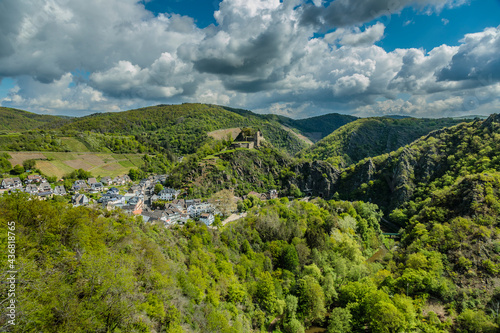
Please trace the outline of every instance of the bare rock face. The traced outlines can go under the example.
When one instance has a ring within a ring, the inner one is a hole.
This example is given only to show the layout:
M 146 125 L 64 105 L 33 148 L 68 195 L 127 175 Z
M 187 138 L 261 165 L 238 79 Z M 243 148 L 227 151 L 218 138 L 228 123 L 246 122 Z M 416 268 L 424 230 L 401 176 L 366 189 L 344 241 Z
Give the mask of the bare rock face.
M 304 162 L 297 165 L 292 169 L 296 176 L 288 179 L 288 183 L 283 185 L 289 188 L 293 184 L 299 188 L 306 196 L 313 196 L 322 197 L 326 199 L 330 199 L 336 191 L 335 187 L 335 183 L 340 175 L 340 171 L 327 162 L 321 161 L 316 161 L 312 162 Z
M 482 122 L 481 127 L 482 128 L 497 129 L 500 123 L 500 114 L 491 114 L 487 119 Z

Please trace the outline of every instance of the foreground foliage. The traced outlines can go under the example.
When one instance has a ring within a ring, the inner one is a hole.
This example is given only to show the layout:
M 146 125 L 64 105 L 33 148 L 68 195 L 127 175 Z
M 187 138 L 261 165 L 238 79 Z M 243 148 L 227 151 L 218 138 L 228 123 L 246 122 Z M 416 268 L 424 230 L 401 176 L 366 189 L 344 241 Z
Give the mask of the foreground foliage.
M 464 308 L 453 325 L 452 314 L 440 318 L 434 312 L 421 312 L 429 296 L 449 301 L 457 298 L 453 283 L 443 275 L 442 257 L 436 252 L 429 251 L 408 257 L 407 268 L 396 267 L 389 253 L 384 260 L 374 261 L 372 256 L 386 242 L 380 234 L 379 222 L 382 215 L 375 205 L 359 202 L 323 201 L 307 202 L 272 200 L 260 208 L 256 205 L 244 220 L 227 225 L 220 231 L 190 221 L 186 226 L 170 229 L 141 222 L 117 212 L 108 212 L 47 201 L 32 203 L 22 194 L 0 198 L 2 243 L 6 243 L 6 221 L 16 221 L 18 266 L 17 324 L 11 331 L 76 332 L 243 332 L 275 330 L 285 332 L 300 332 L 310 325 L 327 325 L 329 332 L 340 332 L 344 330 L 383 332 L 412 331 L 439 332 L 455 326 L 465 332 L 478 327 L 485 331 L 498 328 L 486 312 Z M 7 262 L 3 252 L 0 262 Z M 5 325 L 7 319 L 3 315 L 1 323 Z

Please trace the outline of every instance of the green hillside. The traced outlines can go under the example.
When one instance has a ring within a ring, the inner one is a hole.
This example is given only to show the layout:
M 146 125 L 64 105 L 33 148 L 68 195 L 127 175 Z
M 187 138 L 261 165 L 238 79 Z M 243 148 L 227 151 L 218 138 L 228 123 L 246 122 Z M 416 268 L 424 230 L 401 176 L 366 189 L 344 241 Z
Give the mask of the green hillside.
M 107 133 L 135 135 L 142 144 L 154 147 L 158 150 L 172 151 L 181 155 L 195 153 L 208 139 L 207 133 L 215 130 L 236 127 L 253 127 L 261 129 L 266 139 L 276 147 L 294 153 L 305 147 L 304 143 L 292 134 L 283 129 L 277 121 L 267 119 L 249 111 L 242 110 L 238 113 L 220 106 L 201 104 L 184 104 L 180 105 L 161 105 L 122 112 L 112 113 L 102 113 L 76 119 L 70 123 L 58 128 L 62 131 L 93 131 L 101 133 Z
M 167 185 L 176 188 L 186 188 L 191 197 L 207 197 L 216 192 L 223 189 L 233 189 L 237 195 L 242 196 L 253 190 L 263 194 L 271 189 L 279 189 L 282 171 L 294 161 L 290 156 L 272 147 L 264 147 L 258 150 L 239 149 L 233 150 L 226 150 L 214 155 L 203 157 L 196 155 L 186 158 L 170 171 L 170 176 L 167 180 Z
M 223 333 L 266 332 L 273 329 L 285 332 L 303 332 L 306 325 L 328 323 L 327 313 L 340 307 L 351 320 L 334 316 L 346 329 L 385 328 L 396 325 L 379 322 L 380 314 L 371 311 L 356 317 L 349 314 L 380 304 L 389 304 L 397 310 L 392 315 L 398 318 L 397 327 L 429 327 L 418 314 L 419 304 L 404 296 L 397 296 L 392 300 L 393 289 L 377 294 L 378 298 L 360 296 L 358 308 L 353 308 L 352 292 L 362 280 L 370 294 L 376 293 L 379 280 L 375 274 L 380 264 L 367 264 L 366 260 L 383 243 L 378 226 L 380 214 L 373 205 L 359 202 L 290 202 L 286 199 L 265 203 L 257 202 L 246 218 L 220 230 L 191 222 L 182 227 L 170 228 L 142 222 L 120 212 L 77 207 L 51 201 L 43 201 L 31 205 L 23 193 L 0 198 L 1 241 L 7 243 L 7 221 L 16 221 L 16 256 L 21 267 L 16 276 L 19 280 L 31 282 L 16 284 L 17 312 L 16 325 L 8 329 L 13 332 L 204 332 Z M 8 262 L 5 250 L 0 256 L 3 263 Z M 356 221 L 365 227 L 356 230 Z M 6 323 L 2 315 L 0 325 Z
M 305 135 L 309 137 L 314 141 L 317 141 L 327 136 L 342 126 L 358 119 L 358 118 L 353 116 L 334 113 L 330 114 L 303 119 L 295 120 L 293 122 L 294 127 L 298 129 Z
M 343 126 L 315 144 L 299 154 L 299 156 L 314 160 L 324 160 L 330 162 L 333 166 L 345 167 L 362 159 L 388 153 L 412 142 L 420 137 L 429 133 L 434 130 L 458 124 L 464 120 L 447 118 L 439 119 L 424 119 L 408 118 L 396 119 L 385 117 L 380 117 L 376 118 L 365 118 L 356 120 Z
M 69 119 L 55 116 L 37 114 L 21 110 L 3 107 L 0 107 L 0 131 L 21 131 L 33 129 L 49 124 L 51 124 L 54 126 L 59 126 L 69 121 Z
M 423 196 L 424 200 L 418 203 L 410 202 L 404 204 L 403 209 L 395 211 L 392 215 L 394 219 L 401 219 L 408 220 L 402 239 L 404 254 L 407 258 L 418 253 L 433 251 L 440 253 L 447 259 L 445 268 L 455 284 L 464 289 L 470 288 L 487 290 L 484 295 L 476 295 L 475 297 L 481 299 L 490 295 L 494 290 L 500 269 L 500 235 L 499 231 L 500 223 L 500 172 L 490 170 L 486 173 L 477 173 L 457 178 L 452 184 L 432 191 L 429 195 Z M 419 210 L 412 210 L 418 206 Z
M 101 153 L 94 153 L 76 150 L 72 152 L 8 152 L 9 156 L 8 160 L 11 164 L 11 166 L 22 165 L 25 160 L 35 160 L 36 168 L 41 171 L 44 175 L 52 177 L 53 176 L 59 179 L 75 170 L 82 169 L 91 173 L 96 176 L 110 176 L 114 177 L 128 173 L 131 168 L 140 168 L 144 165 L 143 154 L 123 154 Z
M 0 150 L 13 151 L 41 151 L 64 152 L 96 152 L 133 153 L 156 152 L 155 148 L 141 144 L 134 136 L 118 134 L 105 134 L 89 132 L 67 131 L 62 132 L 55 130 L 46 131 L 44 130 L 32 130 L 25 132 L 19 132 L 4 134 L 0 134 Z
M 347 197 L 354 197 L 374 202 L 388 211 L 410 202 L 420 205 L 436 190 L 451 186 L 459 178 L 481 173 L 500 170 L 500 158 L 498 154 L 500 147 L 500 116 L 492 115 L 487 120 L 461 124 L 433 132 L 396 151 L 371 158 L 367 158 L 345 169 L 337 182 L 339 193 Z
M 325 137 L 340 127 L 359 118 L 358 117 L 335 113 L 329 114 L 302 119 L 294 119 L 278 115 L 270 114 L 258 115 L 262 118 L 278 122 L 288 127 L 293 128 L 313 141 L 317 141 Z M 245 115 L 249 114 L 249 111 L 229 108 L 226 107 L 226 109 Z
M 66 145 L 61 142 L 60 137 L 75 136 L 91 151 L 102 151 L 101 146 L 109 149 L 109 141 L 115 140 L 117 136 L 128 136 L 128 140 L 136 140 L 135 146 L 145 146 L 144 151 L 150 150 L 168 152 L 179 155 L 192 154 L 208 140 L 207 133 L 217 130 L 238 127 L 253 127 L 261 129 L 266 139 L 276 147 L 293 154 L 307 147 L 308 140 L 317 141 L 347 123 L 358 118 L 346 115 L 330 114 L 306 119 L 296 120 L 281 116 L 256 114 L 250 111 L 214 105 L 198 104 L 184 104 L 180 105 L 160 105 L 122 112 L 106 113 L 99 113 L 79 118 L 69 118 L 39 115 L 20 110 L 1 108 L 2 129 L 6 131 L 0 139 L 0 149 L 6 150 L 68 151 L 73 151 L 74 145 Z M 22 132 L 38 128 L 48 131 L 49 136 L 35 131 L 28 134 Z M 89 132 L 102 135 L 89 141 Z M 114 136 L 109 139 L 104 137 L 110 135 Z

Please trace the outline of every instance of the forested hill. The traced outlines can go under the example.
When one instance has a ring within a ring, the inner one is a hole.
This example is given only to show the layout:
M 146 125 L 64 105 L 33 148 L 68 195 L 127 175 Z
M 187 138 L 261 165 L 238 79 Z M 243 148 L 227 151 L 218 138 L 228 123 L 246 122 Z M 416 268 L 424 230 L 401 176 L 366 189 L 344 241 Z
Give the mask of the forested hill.
M 52 124 L 54 126 L 59 126 L 69 121 L 70 119 L 56 116 L 42 115 L 33 113 L 21 110 L 3 107 L 0 107 L 0 131 L 21 131 L 34 129 L 48 124 Z
M 434 119 L 402 118 L 398 119 L 386 117 L 378 117 L 374 118 L 368 118 L 358 119 L 343 126 L 338 129 L 312 146 L 303 151 L 298 155 L 313 160 L 324 160 L 330 162 L 333 166 L 345 167 L 362 159 L 388 153 L 408 144 L 431 131 L 458 124 L 464 120 L 448 118 Z
M 447 188 L 464 177 L 476 174 L 493 172 L 500 169 L 500 121 L 500 115 L 492 115 L 487 119 L 483 121 L 478 120 L 435 131 L 396 151 L 371 158 L 367 158 L 345 169 L 336 184 L 340 196 L 375 202 L 387 212 L 405 205 L 409 207 L 421 207 L 423 202 L 432 196 L 435 190 Z
M 208 139 L 207 133 L 215 130 L 238 127 L 249 127 L 261 129 L 265 138 L 276 147 L 294 153 L 305 147 L 304 143 L 295 136 L 287 132 L 277 121 L 267 120 L 263 117 L 248 111 L 243 110 L 239 113 L 232 111 L 220 106 L 203 104 L 183 104 L 179 105 L 160 105 L 122 112 L 110 113 L 101 113 L 76 119 L 71 123 L 58 128 L 62 131 L 93 131 L 103 133 L 130 134 L 140 136 L 140 141 L 181 155 L 195 153 Z
M 306 119 L 296 120 L 282 116 L 267 114 L 257 114 L 247 110 L 207 104 L 186 104 L 177 105 L 160 105 L 122 112 L 100 113 L 80 118 L 75 118 L 72 122 L 60 127 L 48 125 L 51 129 L 86 131 L 93 131 L 103 133 L 134 134 L 151 133 L 160 141 L 166 141 L 174 148 L 178 146 L 176 142 L 170 142 L 173 137 L 192 142 L 196 146 L 206 138 L 206 133 L 214 130 L 237 127 L 252 127 L 259 128 L 263 131 L 264 135 L 275 147 L 284 149 L 290 153 L 294 153 L 305 147 L 304 142 L 282 128 L 282 124 L 315 141 L 327 135 L 343 125 L 358 118 L 350 116 L 337 114 L 330 114 Z M 182 149 L 177 153 L 194 153 L 193 149 Z
M 283 125 L 296 130 L 313 141 L 317 141 L 328 135 L 342 126 L 359 118 L 349 115 L 335 113 L 331 113 L 314 117 L 301 119 L 293 119 L 285 116 L 273 114 L 257 114 L 251 111 L 223 106 L 224 109 L 245 116 L 255 117 L 256 116 L 262 119 L 272 122 L 277 122 Z
M 334 131 L 344 125 L 356 120 L 358 118 L 354 116 L 334 113 L 303 119 L 293 119 L 281 116 L 271 115 L 263 115 L 268 119 L 275 119 L 279 122 L 289 127 L 297 129 L 304 135 L 313 141 L 317 141 L 327 136 Z
M 309 135 L 313 139 L 319 140 L 327 136 L 335 130 L 339 128 L 344 125 L 356 120 L 358 118 L 353 116 L 334 113 L 330 114 L 303 119 L 295 120 L 294 122 L 295 126 L 301 130 L 305 135 Z
M 484 323 L 460 332 L 498 332 L 498 326 L 489 324 L 487 314 L 496 313 L 493 317 L 499 325 L 500 319 L 496 310 L 500 304 L 500 291 L 498 287 L 498 278 L 500 271 L 500 168 L 500 115 L 492 115 L 484 121 L 478 120 L 433 132 L 392 153 L 365 159 L 343 171 L 335 185 L 342 199 L 354 198 L 375 203 L 386 212 L 386 218 L 403 227 L 402 239 L 396 263 L 402 266 L 408 281 L 408 293 L 422 293 L 429 272 L 440 272 L 454 283 L 441 290 L 448 294 L 439 301 L 472 320 Z

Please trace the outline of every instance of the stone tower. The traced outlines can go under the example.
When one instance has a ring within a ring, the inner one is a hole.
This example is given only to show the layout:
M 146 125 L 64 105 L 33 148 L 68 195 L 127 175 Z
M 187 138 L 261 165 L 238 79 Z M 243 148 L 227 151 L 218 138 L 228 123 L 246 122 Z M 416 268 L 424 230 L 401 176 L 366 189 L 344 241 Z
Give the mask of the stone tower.
M 254 136 L 254 146 L 256 147 L 260 147 L 261 145 L 261 141 L 265 140 L 261 131 L 259 130 L 258 129 Z

